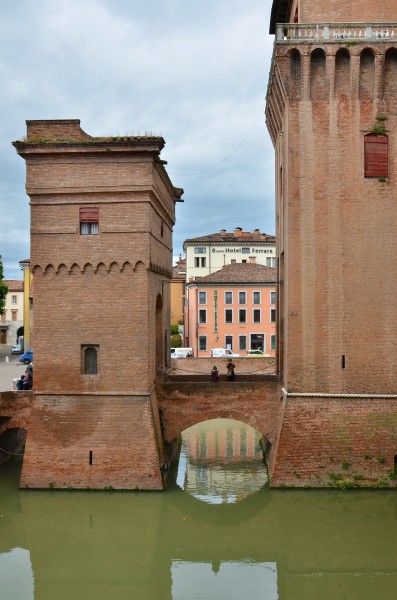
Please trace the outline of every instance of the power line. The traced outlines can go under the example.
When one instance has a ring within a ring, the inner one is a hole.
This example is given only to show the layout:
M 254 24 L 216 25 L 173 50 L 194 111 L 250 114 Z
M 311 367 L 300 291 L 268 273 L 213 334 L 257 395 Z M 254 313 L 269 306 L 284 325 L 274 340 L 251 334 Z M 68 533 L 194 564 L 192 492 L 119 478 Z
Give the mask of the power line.
M 212 166 L 203 170 L 191 173 L 187 173 L 177 172 L 167 170 L 169 174 L 179 176 L 186 177 L 204 174 L 217 168 L 226 162 L 231 156 L 235 154 L 238 149 L 242 146 L 251 133 L 257 123 L 259 119 L 264 113 L 265 106 L 262 106 L 260 111 L 253 123 L 246 134 L 238 145 L 234 148 L 232 152 L 230 153 L 219 162 Z

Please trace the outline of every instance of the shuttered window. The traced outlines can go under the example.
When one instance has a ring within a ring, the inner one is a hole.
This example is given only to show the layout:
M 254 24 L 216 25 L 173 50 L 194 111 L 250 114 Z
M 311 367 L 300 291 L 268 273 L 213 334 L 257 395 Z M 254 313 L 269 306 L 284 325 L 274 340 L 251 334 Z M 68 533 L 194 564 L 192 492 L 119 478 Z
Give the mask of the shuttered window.
M 83 208 L 80 208 L 80 235 L 99 234 L 99 209 L 95 207 L 87 207 Z
M 372 177 L 388 177 L 388 136 L 386 135 L 369 134 L 364 137 L 364 149 L 365 171 L 365 177 L 371 178 Z

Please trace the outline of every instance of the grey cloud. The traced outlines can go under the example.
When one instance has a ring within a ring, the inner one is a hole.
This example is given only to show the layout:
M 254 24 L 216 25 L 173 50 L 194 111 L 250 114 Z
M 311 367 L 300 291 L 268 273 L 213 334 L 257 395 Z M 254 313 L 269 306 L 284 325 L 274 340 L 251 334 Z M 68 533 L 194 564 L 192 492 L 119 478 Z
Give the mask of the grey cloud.
M 164 136 L 167 144 L 163 152 L 174 185 L 184 187 L 186 202 L 177 207 L 177 221 L 174 231 L 174 254 L 180 253 L 185 238 L 219 229 L 239 225 L 246 229 L 258 228 L 274 234 L 273 179 L 273 150 L 265 128 L 263 112 L 273 41 L 267 34 L 272 0 L 204 0 L 198 4 L 179 0 L 65 0 L 19 1 L 2 8 L 0 70 L 3 84 L 0 105 L 4 118 L 0 124 L 0 150 L 2 157 L 0 168 L 0 252 L 7 257 L 6 274 L 8 278 L 19 276 L 18 260 L 28 256 L 29 214 L 24 187 L 24 165 L 9 142 L 25 135 L 25 118 L 81 118 L 82 128 L 92 135 L 139 134 L 147 131 Z

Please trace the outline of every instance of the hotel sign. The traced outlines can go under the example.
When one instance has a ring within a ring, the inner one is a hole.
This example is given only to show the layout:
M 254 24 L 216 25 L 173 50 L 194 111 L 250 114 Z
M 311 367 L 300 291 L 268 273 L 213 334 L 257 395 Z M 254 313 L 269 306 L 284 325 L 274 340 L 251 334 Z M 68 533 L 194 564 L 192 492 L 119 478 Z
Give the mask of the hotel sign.
M 246 247 L 238 247 L 216 248 L 212 248 L 212 253 L 242 253 L 243 248 L 249 248 L 249 254 L 275 254 L 275 248 L 259 248 L 244 246 Z M 248 251 L 243 253 L 248 254 Z

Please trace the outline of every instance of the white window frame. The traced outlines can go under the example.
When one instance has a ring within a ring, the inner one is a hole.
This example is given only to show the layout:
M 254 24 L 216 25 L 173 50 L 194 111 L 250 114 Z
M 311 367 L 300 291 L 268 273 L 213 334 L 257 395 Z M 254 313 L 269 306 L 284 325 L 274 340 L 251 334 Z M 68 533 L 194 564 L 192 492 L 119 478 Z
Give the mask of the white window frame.
M 252 304 L 256 306 L 259 305 L 261 305 L 261 291 L 253 291 L 252 294 Z M 259 302 L 255 302 L 255 299 L 256 295 L 259 295 Z
M 271 308 L 270 311 L 270 323 L 275 323 L 276 321 L 276 310 L 275 308 Z M 272 319 L 272 315 L 274 314 L 274 319 Z
M 205 291 L 200 291 L 199 289 L 198 294 L 198 304 L 201 305 L 207 305 L 207 292 Z M 202 294 L 204 294 L 204 301 L 201 301 L 200 296 Z
M 239 335 L 239 350 L 247 351 L 247 335 L 245 334 L 243 335 Z M 241 339 L 244 338 L 245 340 L 244 348 L 241 347 Z
M 206 257 L 201 257 L 201 268 L 206 268 Z
M 276 291 L 270 291 L 270 303 L 271 305 L 275 305 L 276 303 Z
M 234 310 L 231 308 L 225 308 L 224 311 L 224 323 L 227 324 L 233 324 L 234 320 Z M 226 318 L 226 312 L 230 310 L 232 318 L 231 321 L 227 321 Z
M 247 292 L 245 291 L 238 291 L 238 304 L 241 305 L 246 305 L 247 303 Z M 240 300 L 240 294 L 244 294 L 244 300 L 242 303 Z
M 238 323 L 241 324 L 247 324 L 247 309 L 245 308 L 241 309 L 240 307 L 238 310 Z M 240 318 L 240 314 L 243 310 L 245 314 L 245 319 L 243 322 Z
M 276 350 L 276 334 L 271 334 L 270 337 L 270 349 L 272 350 Z
M 224 292 L 224 302 L 225 306 L 229 306 L 233 305 L 233 292 L 229 290 Z M 230 294 L 231 296 L 231 303 L 227 302 L 227 298 L 226 294 Z
M 261 309 L 259 308 L 253 308 L 252 311 L 252 323 L 255 324 L 259 324 L 262 322 L 262 318 Z M 258 311 L 259 313 L 259 320 L 255 320 L 255 312 Z
M 227 343 L 227 338 L 231 338 L 231 348 L 229 349 L 233 350 L 234 341 L 233 339 L 233 335 L 225 335 L 225 346 L 223 346 L 227 349 L 228 348 Z
M 197 254 L 206 254 L 206 247 L 195 247 L 194 249 L 194 253 Z
M 207 351 L 208 347 L 207 342 L 207 335 L 199 335 L 198 338 L 198 351 L 200 352 Z M 205 341 L 205 348 L 202 349 L 200 346 L 200 341 L 203 340 Z
M 198 309 L 198 321 L 199 325 L 203 324 L 207 324 L 207 309 L 203 308 L 199 308 L 201 309 Z M 201 318 L 201 314 L 203 314 L 205 320 L 202 320 Z
M 253 348 L 252 345 L 252 336 L 254 335 L 258 335 L 262 336 L 263 340 L 263 344 L 262 351 L 266 353 L 266 333 L 264 332 L 257 331 L 255 332 L 251 332 L 249 335 L 249 350 L 254 350 L 257 348 Z
M 81 221 L 80 224 L 80 235 L 98 235 L 99 233 L 99 222 L 87 222 Z
M 17 305 L 17 295 L 12 295 L 12 305 Z

